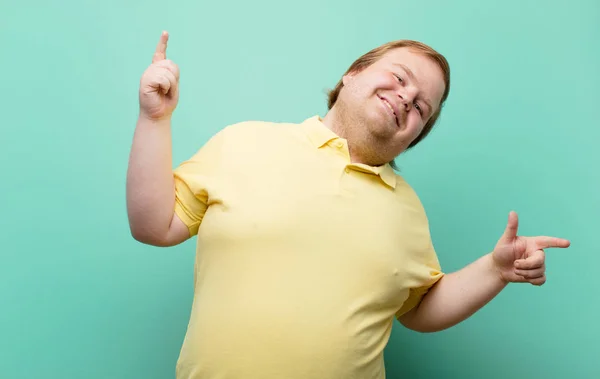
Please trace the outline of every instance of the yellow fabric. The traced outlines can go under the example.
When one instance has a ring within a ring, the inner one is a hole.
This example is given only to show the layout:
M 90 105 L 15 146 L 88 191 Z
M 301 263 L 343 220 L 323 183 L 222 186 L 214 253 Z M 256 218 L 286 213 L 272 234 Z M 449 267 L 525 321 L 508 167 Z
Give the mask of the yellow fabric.
M 376 168 L 350 163 L 347 144 L 326 127 L 318 115 L 299 123 L 244 122 L 229 126 L 217 134 L 192 157 L 174 170 L 177 197 L 176 212 L 197 238 L 193 304 L 188 328 L 176 367 L 177 379 L 381 379 L 385 377 L 383 354 L 395 318 L 415 306 L 430 287 L 443 276 L 431 241 L 428 223 L 423 207 L 412 188 L 388 165 Z

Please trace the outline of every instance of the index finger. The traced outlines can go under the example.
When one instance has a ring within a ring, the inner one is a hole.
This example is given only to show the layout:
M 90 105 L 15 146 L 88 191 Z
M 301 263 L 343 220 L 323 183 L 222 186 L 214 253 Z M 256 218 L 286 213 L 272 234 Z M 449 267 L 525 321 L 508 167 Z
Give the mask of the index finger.
M 565 239 L 553 237 L 543 236 L 536 239 L 536 243 L 539 249 L 552 248 L 566 248 L 570 246 L 570 241 Z
M 152 63 L 158 62 L 158 61 L 166 59 L 166 52 L 169 35 L 167 31 L 163 31 L 161 35 L 160 39 L 157 45 L 152 61 Z

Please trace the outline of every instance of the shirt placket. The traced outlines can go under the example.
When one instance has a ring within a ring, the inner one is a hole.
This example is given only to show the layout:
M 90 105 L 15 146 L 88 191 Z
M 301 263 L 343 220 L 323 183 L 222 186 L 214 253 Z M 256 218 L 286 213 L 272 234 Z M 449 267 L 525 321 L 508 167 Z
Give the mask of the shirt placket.
M 350 158 L 349 151 L 346 143 L 341 139 L 337 139 L 331 142 L 332 147 L 337 151 L 335 152 L 343 158 L 342 163 L 338 171 L 339 178 L 338 179 L 338 193 L 342 196 L 355 196 L 356 192 L 355 188 L 360 175 L 375 174 L 374 172 L 369 171 L 365 172 L 365 169 L 352 164 Z

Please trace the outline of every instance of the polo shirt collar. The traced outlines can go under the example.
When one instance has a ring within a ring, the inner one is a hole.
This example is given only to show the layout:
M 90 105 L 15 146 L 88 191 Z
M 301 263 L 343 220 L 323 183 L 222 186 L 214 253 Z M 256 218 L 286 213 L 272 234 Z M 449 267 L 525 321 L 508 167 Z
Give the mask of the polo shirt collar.
M 318 114 L 305 120 L 301 124 L 306 132 L 309 139 L 316 148 L 321 148 L 332 140 L 342 139 L 323 123 L 322 119 Z M 353 163 L 348 166 L 350 166 L 373 173 L 379 176 L 385 184 L 393 188 L 396 188 L 397 177 L 392 167 L 388 164 L 380 166 L 371 166 L 359 163 Z

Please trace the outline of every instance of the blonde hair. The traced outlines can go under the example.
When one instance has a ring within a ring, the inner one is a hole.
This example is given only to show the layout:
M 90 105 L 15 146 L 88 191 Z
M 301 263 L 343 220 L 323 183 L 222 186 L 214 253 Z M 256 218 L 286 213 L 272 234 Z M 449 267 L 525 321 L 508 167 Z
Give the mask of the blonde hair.
M 408 48 L 415 52 L 425 55 L 435 61 L 439 66 L 443 74 L 445 85 L 445 89 L 441 100 L 440 105 L 430 118 L 424 127 L 420 135 L 409 145 L 407 149 L 414 147 L 429 134 L 439 117 L 442 107 L 448 96 L 450 88 L 450 71 L 449 64 L 445 57 L 429 46 L 421 42 L 410 40 L 397 40 L 379 46 L 366 53 L 353 62 L 344 75 L 353 72 L 359 72 L 374 63 L 389 51 L 399 48 Z M 340 79 L 333 90 L 328 91 L 328 109 L 332 108 L 336 102 L 343 85 L 342 79 Z

